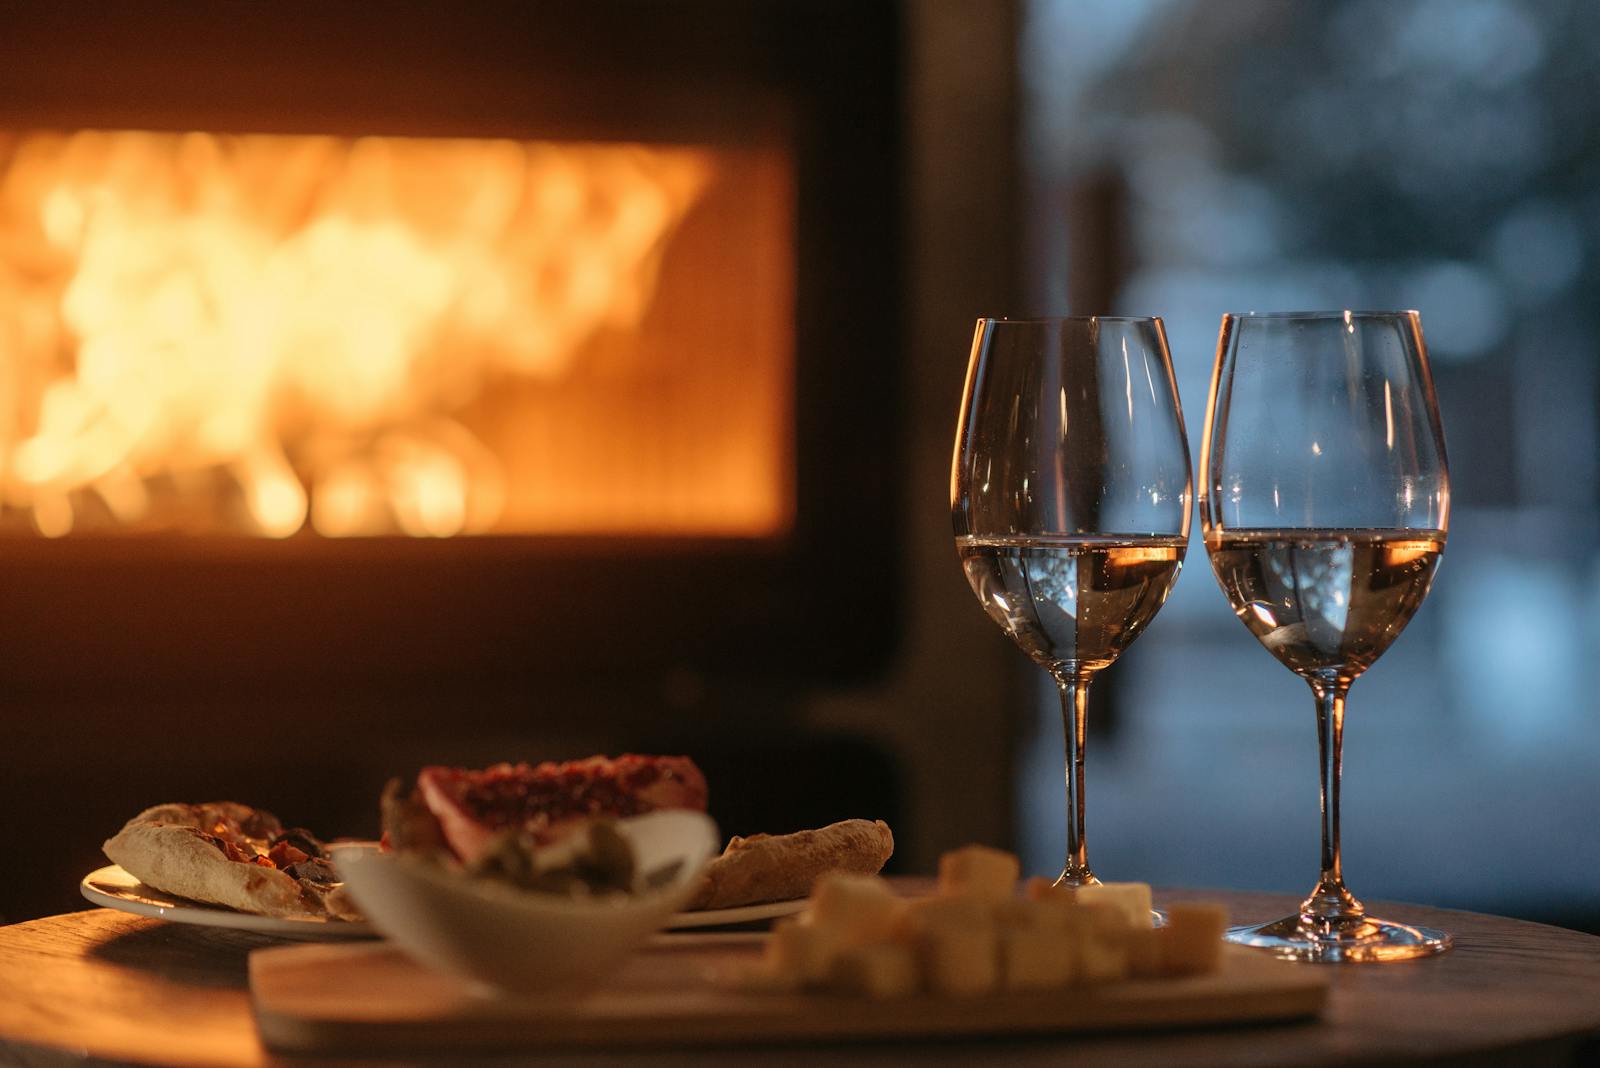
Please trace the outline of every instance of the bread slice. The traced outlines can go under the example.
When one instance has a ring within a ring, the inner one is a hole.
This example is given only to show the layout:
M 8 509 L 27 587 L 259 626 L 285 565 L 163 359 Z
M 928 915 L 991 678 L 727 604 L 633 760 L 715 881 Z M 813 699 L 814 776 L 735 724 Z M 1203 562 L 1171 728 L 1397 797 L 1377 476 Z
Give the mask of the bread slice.
M 893 834 L 885 822 L 851 819 L 817 829 L 782 835 L 762 834 L 732 838 L 724 853 L 707 866 L 698 894 L 690 905 L 690 909 L 711 909 L 804 898 L 822 875 L 832 872 L 866 875 L 877 874 L 893 852 Z

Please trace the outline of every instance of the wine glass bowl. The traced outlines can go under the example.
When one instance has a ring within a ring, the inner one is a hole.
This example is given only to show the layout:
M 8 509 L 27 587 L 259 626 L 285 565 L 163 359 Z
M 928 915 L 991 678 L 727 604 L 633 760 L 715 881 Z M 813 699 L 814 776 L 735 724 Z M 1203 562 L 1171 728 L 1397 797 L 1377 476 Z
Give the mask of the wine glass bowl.
M 1209 399 L 1201 464 L 1201 514 L 1206 546 L 1218 582 L 1241 621 L 1276 659 L 1307 681 L 1314 694 L 1321 754 L 1322 867 L 1320 880 L 1295 917 L 1230 932 L 1228 939 L 1296 959 L 1322 961 L 1396 960 L 1440 952 L 1451 944 L 1444 933 L 1371 918 L 1344 885 L 1339 834 L 1339 800 L 1345 696 L 1352 682 L 1371 666 L 1403 630 L 1427 594 L 1447 538 L 1449 487 L 1443 437 L 1419 319 L 1415 312 L 1342 312 L 1224 316 Z
M 968 581 L 986 612 L 1024 652 L 1053 675 L 1061 694 L 1066 738 L 1067 861 L 1058 884 L 1081 885 L 1099 882 L 1088 866 L 1084 833 L 1083 761 L 1089 684 L 1141 633 L 1165 601 L 1182 567 L 1191 513 L 1192 487 L 1186 436 L 1163 325 L 1154 318 L 1081 317 L 1025 320 L 983 319 L 977 325 L 956 436 L 951 495 L 957 549 Z

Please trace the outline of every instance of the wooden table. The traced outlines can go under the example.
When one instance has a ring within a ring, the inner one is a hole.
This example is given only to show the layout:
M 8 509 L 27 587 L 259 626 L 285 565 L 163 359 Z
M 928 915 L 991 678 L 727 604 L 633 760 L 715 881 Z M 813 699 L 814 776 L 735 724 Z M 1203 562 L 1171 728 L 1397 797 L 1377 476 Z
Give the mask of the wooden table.
M 1466 1063 L 1575 1064 L 1600 1049 L 1600 937 L 1485 915 L 1387 904 L 1373 911 L 1397 920 L 1443 928 L 1456 935 L 1456 949 L 1441 957 L 1399 964 L 1338 966 L 1328 1011 L 1321 1021 L 1277 1026 L 1135 1035 L 828 1047 L 828 1061 L 839 1064 L 963 1064 L 1000 1059 L 1020 1064 L 1103 1063 L 1134 1065 L 1403 1063 L 1442 1055 Z M 250 1014 L 245 959 L 251 949 L 282 942 L 269 937 L 172 924 L 105 910 L 91 910 L 0 928 L 0 1063 L 32 1065 L 135 1064 L 240 1066 L 331 1063 L 273 1056 L 260 1047 Z M 646 1054 L 540 1057 L 540 1064 L 743 1064 L 797 1061 L 796 1048 L 745 1047 Z M 1158 902 L 1200 896 L 1225 899 L 1241 923 L 1272 918 L 1290 912 L 1295 902 L 1281 895 L 1158 893 Z M 516 1063 L 516 1057 L 472 1061 L 485 1066 Z

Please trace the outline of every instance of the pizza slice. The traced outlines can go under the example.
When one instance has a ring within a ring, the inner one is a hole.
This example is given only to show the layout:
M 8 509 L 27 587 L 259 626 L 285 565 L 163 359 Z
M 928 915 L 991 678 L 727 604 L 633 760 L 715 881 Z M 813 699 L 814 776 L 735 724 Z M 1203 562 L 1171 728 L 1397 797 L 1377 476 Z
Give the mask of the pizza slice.
M 571 762 L 546 762 L 535 765 L 503 763 L 481 770 L 433 766 L 423 768 L 409 794 L 398 779 L 390 783 L 383 800 L 384 839 L 396 850 L 419 852 L 446 850 L 463 864 L 471 864 L 508 833 L 524 837 L 533 846 L 546 845 L 599 817 L 624 818 L 662 809 L 681 808 L 704 812 L 707 802 L 706 780 L 689 757 L 625 754 L 615 758 L 597 756 Z
M 273 813 L 234 802 L 213 802 L 200 804 L 173 803 L 154 806 L 137 815 L 102 846 L 106 856 L 143 883 L 162 892 L 241 911 L 277 917 L 322 917 L 345 920 L 362 919 L 330 864 L 323 843 L 302 828 L 285 828 Z

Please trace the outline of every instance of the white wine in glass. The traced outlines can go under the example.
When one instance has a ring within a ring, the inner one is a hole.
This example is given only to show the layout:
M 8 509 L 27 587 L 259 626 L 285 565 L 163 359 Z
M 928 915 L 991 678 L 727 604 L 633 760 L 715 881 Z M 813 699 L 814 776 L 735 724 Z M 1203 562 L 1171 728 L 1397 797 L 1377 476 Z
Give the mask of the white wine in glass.
M 1300 675 L 1313 677 L 1322 672 L 1343 672 L 1353 678 L 1372 664 L 1402 630 L 1427 594 L 1444 542 L 1443 531 L 1325 529 L 1220 532 L 1206 542 L 1214 570 L 1228 598 L 1245 625 L 1278 660 Z
M 1163 326 L 1158 318 L 1085 317 L 1025 320 L 984 319 L 977 326 L 957 432 L 952 475 L 952 511 L 957 550 L 968 581 L 986 612 L 1024 652 L 1053 676 L 1061 695 L 1066 746 L 1067 856 L 1058 884 L 1076 886 L 1099 882 L 1088 865 L 1085 832 L 1084 757 L 1089 685 L 1146 627 L 1169 595 L 1183 563 L 1191 514 L 1189 454 Z
M 1346 691 L 1394 642 L 1426 597 L 1447 537 L 1449 488 L 1443 436 L 1419 318 L 1413 311 L 1225 315 L 1210 393 L 1201 463 L 1203 530 L 1214 573 L 1236 615 L 1276 659 L 1307 682 L 1314 696 L 1320 753 L 1322 828 L 1321 872 L 1318 884 L 1293 917 L 1229 932 L 1229 940 L 1294 959 L 1331 962 L 1400 960 L 1444 951 L 1451 941 L 1443 932 L 1374 918 L 1344 886 L 1339 816 Z
M 1147 625 L 1165 601 L 1181 568 L 1187 540 L 1180 536 L 999 537 L 967 536 L 958 539 L 958 549 L 968 580 L 986 611 L 1030 657 L 1046 666 L 1067 665 L 1088 673 L 1108 667 Z

